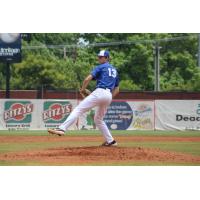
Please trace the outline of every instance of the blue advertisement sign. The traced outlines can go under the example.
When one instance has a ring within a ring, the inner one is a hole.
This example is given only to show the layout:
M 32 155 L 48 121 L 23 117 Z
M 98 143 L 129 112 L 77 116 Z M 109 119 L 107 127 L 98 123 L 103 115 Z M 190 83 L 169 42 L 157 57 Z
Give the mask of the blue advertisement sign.
M 133 111 L 130 105 L 126 102 L 112 102 L 108 108 L 107 112 L 104 118 L 104 120 L 107 125 L 109 129 L 114 130 L 124 130 L 129 129 L 127 128 L 131 125 L 133 118 Z
M 15 63 L 21 62 L 21 35 L 18 33 L 0 33 L 0 62 L 4 62 Z

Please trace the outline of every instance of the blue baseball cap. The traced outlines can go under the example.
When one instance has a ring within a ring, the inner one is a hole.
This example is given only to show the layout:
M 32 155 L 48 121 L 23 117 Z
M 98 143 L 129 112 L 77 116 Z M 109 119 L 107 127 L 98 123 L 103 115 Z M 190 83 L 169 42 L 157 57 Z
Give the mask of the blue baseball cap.
M 98 57 L 109 57 L 110 56 L 109 51 L 105 50 L 101 50 L 98 54 Z

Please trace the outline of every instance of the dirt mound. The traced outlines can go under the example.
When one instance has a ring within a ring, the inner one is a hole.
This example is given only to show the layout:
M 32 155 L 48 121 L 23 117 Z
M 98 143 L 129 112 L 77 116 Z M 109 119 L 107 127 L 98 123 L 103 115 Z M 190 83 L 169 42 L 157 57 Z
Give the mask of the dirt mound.
M 190 163 L 200 163 L 200 156 L 193 156 L 188 154 L 174 153 L 176 152 L 161 151 L 160 149 L 156 149 L 136 147 L 98 147 L 84 147 L 62 148 L 55 148 L 44 150 L 28 152 L 10 153 L 0 155 L 0 160 L 24 160 L 37 161 L 41 161 L 47 164 L 55 165 L 64 164 L 76 164 L 80 165 L 84 164 L 101 163 L 112 163 L 110 164 L 121 162 L 131 163 L 141 161 L 161 162 Z

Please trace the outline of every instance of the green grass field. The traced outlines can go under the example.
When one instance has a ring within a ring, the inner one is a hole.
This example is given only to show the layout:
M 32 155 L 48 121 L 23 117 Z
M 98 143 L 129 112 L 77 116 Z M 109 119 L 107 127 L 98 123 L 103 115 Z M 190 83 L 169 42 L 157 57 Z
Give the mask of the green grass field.
M 200 131 L 141 131 L 123 130 L 115 130 L 117 131 L 112 131 L 112 134 L 115 135 L 127 135 L 146 136 L 173 136 L 178 137 L 176 136 L 187 137 L 200 137 Z M 3 135 L 29 135 L 33 136 L 40 135 L 47 135 L 47 132 L 45 131 L 6 131 L 0 130 L 0 136 Z M 99 131 L 95 130 L 82 130 L 80 131 L 68 131 L 66 135 L 64 136 L 88 135 L 99 135 L 100 133 Z
M 118 141 L 120 147 L 137 147 L 159 149 L 164 151 L 175 152 L 200 157 L 200 132 L 196 131 L 188 131 L 182 132 L 176 131 L 113 131 L 113 137 L 119 138 Z M 0 131 L 0 155 L 3 155 L 15 152 L 22 152 L 40 150 L 44 150 L 54 148 L 75 147 L 79 147 L 98 146 L 100 141 L 89 141 L 85 140 L 73 142 L 73 138 L 81 137 L 94 136 L 101 136 L 98 131 L 69 131 L 64 137 L 70 138 L 66 141 L 33 141 L 17 142 L 13 141 L 9 142 L 1 142 L 1 138 L 8 136 L 8 138 L 12 138 L 14 136 L 47 136 L 47 132 L 45 131 Z M 200 165 L 200 163 L 192 163 L 177 162 L 161 161 L 163 162 L 152 161 L 146 162 L 142 161 L 130 162 L 114 162 L 110 162 L 102 163 L 90 163 L 92 164 L 84 163 L 80 165 L 132 165 L 130 166 L 139 165 L 146 165 L 144 166 L 157 165 Z M 15 161 L 7 160 L 0 160 L 0 165 L 2 166 L 9 165 L 13 166 L 18 165 L 55 165 L 57 164 L 45 163 L 40 161 L 30 160 L 13 160 Z M 120 141 L 121 136 L 128 138 L 132 136 L 139 137 L 150 137 L 154 138 L 159 137 L 171 137 L 171 141 L 145 141 L 147 140 L 136 141 L 132 140 L 128 141 Z M 173 136 L 174 138 L 178 137 L 185 138 L 185 141 L 173 141 Z M 75 165 L 72 163 L 64 163 L 58 165 Z M 187 141 L 187 138 L 193 138 L 195 141 Z M 72 141 L 69 140 L 72 139 Z

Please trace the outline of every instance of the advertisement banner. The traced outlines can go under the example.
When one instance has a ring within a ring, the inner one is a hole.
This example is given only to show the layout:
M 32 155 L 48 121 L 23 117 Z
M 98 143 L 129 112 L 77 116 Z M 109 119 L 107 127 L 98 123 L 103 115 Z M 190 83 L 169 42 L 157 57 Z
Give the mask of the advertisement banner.
M 107 112 L 104 118 L 104 120 L 110 130 L 153 130 L 154 128 L 154 101 L 113 101 L 108 108 Z M 84 114 L 83 115 L 83 116 L 79 118 L 79 129 L 86 130 L 96 129 L 95 123 L 94 122 L 94 118 L 96 110 L 96 108 Z
M 132 123 L 129 129 L 138 130 L 154 130 L 155 122 L 155 110 L 154 105 L 155 107 L 154 101 L 135 101 L 131 102 L 130 101 L 131 108 L 132 106 L 133 114 L 133 118 Z
M 4 62 L 15 63 L 21 62 L 21 35 L 17 33 L 0 33 L 0 62 Z
M 28 130 L 34 127 L 33 125 L 33 121 L 34 119 L 33 114 L 35 111 L 35 107 L 33 101 L 29 100 L 3 100 L 5 101 L 1 101 L 1 125 L 2 127 L 0 128 L 7 130 Z
M 155 101 L 156 109 L 156 129 L 159 130 L 200 130 L 200 100 L 157 100 Z
M 129 128 L 132 122 L 133 118 L 133 112 L 132 108 L 128 102 L 112 102 L 108 108 L 107 112 L 104 118 L 104 120 L 107 125 L 109 129 L 114 130 L 125 130 Z
M 200 130 L 200 100 L 167 100 L 145 101 L 118 101 L 114 100 L 110 105 L 104 118 L 104 120 L 110 130 L 186 130 Z M 78 104 L 77 100 L 59 100 L 15 99 L 0 99 L 0 130 L 46 130 L 49 128 L 57 128 L 60 124 L 64 122 L 71 112 Z M 94 118 L 97 108 L 94 108 L 81 116 L 74 125 L 70 127 L 70 130 L 95 130 L 97 128 L 94 122 Z
M 43 100 L 31 99 L 27 100 L 21 99 L 2 99 L 0 102 L 0 130 L 46 130 L 49 128 L 57 128 L 60 124 L 64 122 L 75 107 L 77 106 L 78 102 L 75 100 Z M 110 130 L 154 130 L 154 101 L 113 101 L 108 108 L 107 112 L 104 118 L 104 120 Z M 93 130 L 97 129 L 97 128 L 94 122 L 94 118 L 97 108 L 94 108 L 89 111 L 85 113 L 78 119 L 76 123 L 71 126 L 69 130 Z
M 43 129 L 54 128 L 58 128 L 60 124 L 62 124 L 67 118 L 71 112 L 77 104 L 77 101 L 75 100 L 43 100 L 42 103 L 42 113 L 41 111 L 42 119 L 40 124 L 41 126 L 39 127 Z M 75 129 L 77 125 L 73 125 L 75 126 L 70 127 L 70 129 Z
M 56 128 L 62 123 L 63 123 L 73 109 L 77 104 L 77 100 L 31 100 L 15 99 L 11 100 L 3 99 L 0 102 L 0 130 L 46 130 L 49 128 Z M 76 124 L 69 129 L 77 129 Z

